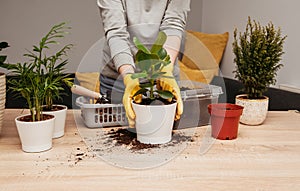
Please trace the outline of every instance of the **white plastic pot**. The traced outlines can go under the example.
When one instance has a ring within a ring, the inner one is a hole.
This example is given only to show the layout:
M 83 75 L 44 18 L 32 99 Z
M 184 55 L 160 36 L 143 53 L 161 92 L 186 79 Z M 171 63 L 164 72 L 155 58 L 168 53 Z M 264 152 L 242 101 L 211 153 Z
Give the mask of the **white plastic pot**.
M 20 118 L 21 118 L 28 115 L 27 113 L 27 115 L 23 115 L 16 118 L 15 117 L 15 121 L 22 146 L 22 150 L 26 152 L 40 152 L 48 150 L 52 148 L 52 140 L 53 132 L 54 128 L 55 118 L 53 115 L 51 119 L 40 121 L 31 122 L 21 121 Z
M 172 138 L 172 132 L 177 103 L 166 105 L 143 105 L 132 103 L 133 109 L 136 115 L 135 124 L 137 136 L 137 140 L 142 143 L 149 144 L 162 144 L 170 142 Z

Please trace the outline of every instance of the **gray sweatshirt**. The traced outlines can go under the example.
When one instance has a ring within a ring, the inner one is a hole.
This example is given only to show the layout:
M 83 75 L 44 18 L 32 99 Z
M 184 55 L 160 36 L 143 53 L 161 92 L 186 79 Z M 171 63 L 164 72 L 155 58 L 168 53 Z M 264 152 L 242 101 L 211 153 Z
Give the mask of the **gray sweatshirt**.
M 97 0 L 98 7 L 99 7 L 106 39 L 103 51 L 103 60 L 101 64 L 104 68 L 101 74 L 110 78 L 117 79 L 119 74 L 117 72 L 120 66 L 124 64 L 132 64 L 134 67 L 134 60 L 133 55 L 137 52 L 132 40 L 133 37 L 137 37 L 142 43 L 149 44 L 153 43 L 159 31 L 164 31 L 169 36 L 175 35 L 181 38 L 186 24 L 187 14 L 190 9 L 190 0 Z

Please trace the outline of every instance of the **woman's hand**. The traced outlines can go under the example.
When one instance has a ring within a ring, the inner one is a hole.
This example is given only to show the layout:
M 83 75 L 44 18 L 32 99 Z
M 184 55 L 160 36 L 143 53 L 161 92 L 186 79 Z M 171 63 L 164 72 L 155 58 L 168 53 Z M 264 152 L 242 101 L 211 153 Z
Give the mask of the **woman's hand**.
M 171 92 L 174 96 L 177 102 L 177 108 L 175 118 L 175 120 L 179 120 L 181 115 L 183 112 L 183 105 L 180 90 L 178 85 L 173 75 L 173 66 L 174 65 L 170 64 L 164 68 L 163 72 L 166 72 L 165 76 L 169 76 L 174 78 L 160 78 L 157 82 L 157 89 L 162 90 L 167 90 Z M 169 101 L 171 101 L 170 99 Z
M 133 101 L 134 99 L 135 103 L 140 103 L 142 100 L 142 96 L 140 95 L 138 95 L 133 98 L 133 95 L 140 89 L 139 84 L 139 80 L 137 79 L 132 79 L 131 76 L 133 74 L 126 74 L 123 79 L 125 87 L 125 91 L 123 97 L 123 104 L 126 112 L 127 120 L 128 118 L 129 127 L 134 127 L 135 123 L 135 118 L 136 116 L 133 110 L 132 105 L 132 99 Z

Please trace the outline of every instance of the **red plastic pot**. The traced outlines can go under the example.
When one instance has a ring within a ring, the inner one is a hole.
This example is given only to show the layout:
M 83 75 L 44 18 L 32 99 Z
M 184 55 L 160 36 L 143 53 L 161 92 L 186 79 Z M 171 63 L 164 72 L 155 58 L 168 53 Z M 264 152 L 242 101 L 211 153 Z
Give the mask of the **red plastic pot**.
M 211 116 L 212 137 L 223 140 L 231 140 L 237 138 L 239 121 L 243 111 L 243 107 L 235 104 L 223 103 L 216 103 L 212 104 L 208 104 L 208 111 Z

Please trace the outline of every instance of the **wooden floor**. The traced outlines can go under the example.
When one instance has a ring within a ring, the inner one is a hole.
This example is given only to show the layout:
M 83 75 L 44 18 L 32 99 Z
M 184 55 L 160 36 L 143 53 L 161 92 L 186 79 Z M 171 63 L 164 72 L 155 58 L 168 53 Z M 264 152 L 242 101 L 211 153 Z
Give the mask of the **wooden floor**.
M 157 167 L 138 170 L 118 167 L 105 161 L 90 150 L 77 128 L 84 128 L 88 131 L 87 127 L 82 127 L 79 110 L 68 110 L 65 136 L 53 140 L 53 148 L 49 151 L 38 153 L 26 153 L 22 151 L 20 141 L 14 121 L 15 116 L 20 115 L 21 110 L 9 109 L 5 111 L 2 130 L 0 137 L 0 190 L 44 190 L 73 190 L 107 190 L 161 190 L 165 191 L 184 190 L 235 190 L 280 191 L 287 190 L 291 191 L 300 190 L 300 115 L 294 111 L 275 112 L 269 112 L 267 119 L 262 126 L 246 126 L 240 124 L 238 139 L 229 141 L 220 141 L 207 136 L 209 132 L 209 126 L 197 127 L 192 141 L 188 143 L 186 148 L 173 159 Z

